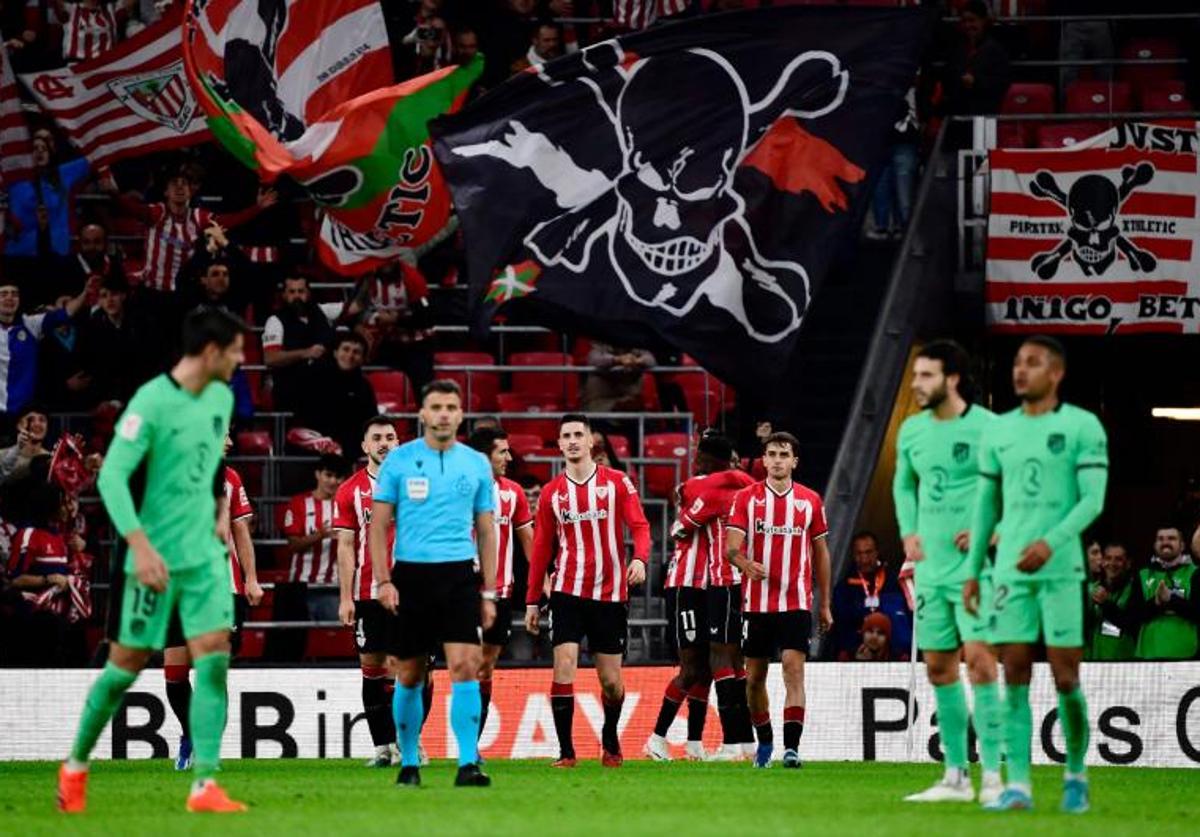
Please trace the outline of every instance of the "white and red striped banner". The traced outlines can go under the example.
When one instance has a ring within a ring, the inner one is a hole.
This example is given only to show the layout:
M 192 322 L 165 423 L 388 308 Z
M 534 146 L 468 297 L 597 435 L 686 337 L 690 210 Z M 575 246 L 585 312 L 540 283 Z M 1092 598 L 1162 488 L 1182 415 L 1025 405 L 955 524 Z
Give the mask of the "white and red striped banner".
M 212 138 L 184 74 L 182 60 L 181 9 L 176 8 L 154 25 L 98 57 L 60 69 L 20 75 L 22 81 L 82 155 L 95 165 L 107 164 L 125 157 L 192 145 Z
M 1200 216 L 1196 213 L 1200 186 L 1197 123 L 1176 121 L 1168 123 L 1126 123 L 1066 150 L 997 150 L 990 152 L 991 200 L 988 228 L 986 300 L 990 330 L 1001 333 L 1048 332 L 1073 334 L 1200 333 Z
M 32 155 L 31 138 L 23 112 L 16 83 L 4 45 L 0 42 L 0 185 L 28 178 L 32 171 Z
M 643 29 L 654 23 L 660 18 L 683 12 L 689 7 L 689 0 L 614 0 L 614 21 L 617 25 L 634 29 Z

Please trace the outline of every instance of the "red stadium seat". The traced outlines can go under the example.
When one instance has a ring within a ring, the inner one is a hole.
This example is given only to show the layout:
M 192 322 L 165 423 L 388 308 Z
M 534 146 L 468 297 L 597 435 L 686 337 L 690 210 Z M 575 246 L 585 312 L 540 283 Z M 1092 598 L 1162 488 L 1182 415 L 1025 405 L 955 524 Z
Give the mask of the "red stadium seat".
M 523 456 L 540 451 L 543 447 L 544 443 L 540 436 L 535 434 L 521 433 L 508 433 L 508 441 L 511 449 L 516 455 Z
M 1181 54 L 1178 44 L 1173 40 L 1161 38 L 1139 38 L 1128 42 L 1119 50 L 1119 59 L 1145 59 L 1165 60 L 1181 58 Z M 1175 64 L 1129 64 L 1117 66 L 1117 76 L 1120 80 L 1142 84 L 1170 80 L 1179 78 L 1183 65 Z
M 249 364 L 263 364 L 263 353 L 261 345 L 261 334 L 253 332 L 249 332 L 245 335 L 244 348 L 244 363 Z
M 526 434 L 535 436 L 545 442 L 554 442 L 558 435 L 558 419 L 563 410 L 561 402 L 551 397 L 535 394 L 515 392 L 513 393 L 500 393 L 497 397 L 500 413 L 550 413 L 546 418 L 502 419 L 502 426 L 511 434 Z
M 1130 85 L 1126 82 L 1088 81 L 1081 80 L 1068 85 L 1066 92 L 1066 113 L 1103 114 L 1130 111 L 1132 104 L 1132 94 Z
M 612 434 L 607 434 L 608 440 L 612 447 L 614 452 L 619 459 L 624 460 L 628 459 L 633 453 L 631 444 L 628 438 L 622 435 Z
M 1140 108 L 1145 111 L 1156 112 L 1161 111 L 1180 112 L 1193 110 L 1192 104 L 1187 96 L 1185 82 L 1169 80 L 1139 86 L 1135 88 Z
M 241 643 L 237 655 L 237 659 L 242 660 L 260 659 L 263 655 L 265 647 L 265 630 L 243 630 L 241 637 Z
M 243 431 L 238 433 L 235 440 L 238 453 L 247 456 L 273 456 L 273 446 L 270 433 L 263 431 Z
M 579 378 L 576 372 L 513 372 L 512 377 L 512 392 L 548 397 L 566 405 L 574 405 L 578 403 Z M 569 354 L 558 352 L 523 352 L 514 354 L 508 359 L 512 366 L 573 366 L 574 362 Z
M 1000 109 L 1000 114 L 1044 114 L 1057 112 L 1054 101 L 1054 86 L 1047 84 L 1023 83 L 1014 83 L 1008 88 Z M 1028 147 L 1034 138 L 1034 123 L 1002 120 L 998 124 L 998 146 L 1003 147 Z
M 375 393 L 380 411 L 387 414 L 414 411 L 416 407 L 410 384 L 404 373 L 397 371 L 379 371 L 367 373 L 367 377 Z
M 681 388 L 689 411 L 693 413 L 700 426 L 704 427 L 716 424 L 723 409 L 722 398 L 726 387 L 712 375 L 688 374 L 682 373 L 675 376 L 675 381 Z M 727 404 L 723 408 L 731 406 Z
M 310 629 L 307 633 L 304 655 L 305 659 L 348 659 L 356 656 L 356 651 L 353 632 L 346 629 Z
M 549 482 L 553 473 L 553 467 L 551 462 L 533 462 L 526 459 L 522 463 L 522 471 L 533 476 L 543 484 Z M 557 447 L 543 447 L 530 453 L 545 458 L 555 458 L 562 455 Z
M 689 474 L 690 448 L 690 437 L 684 433 L 658 433 L 647 435 L 644 440 L 643 455 L 648 458 L 667 458 L 676 460 L 681 464 L 677 474 L 675 467 L 667 465 L 646 465 L 644 469 L 646 489 L 648 494 L 659 497 L 669 497 L 678 482 L 686 478 Z
M 1039 126 L 1036 133 L 1036 147 L 1045 149 L 1066 148 L 1088 139 L 1106 130 L 1104 123 L 1096 122 L 1074 122 L 1070 123 L 1045 124 Z
M 436 371 L 436 377 L 456 381 L 465 393 L 469 393 L 473 409 L 484 411 L 492 411 L 496 409 L 496 397 L 500 389 L 500 377 L 498 373 L 485 371 Z M 439 352 L 434 355 L 435 366 L 495 366 L 495 360 L 489 353 L 463 351 L 461 352 Z

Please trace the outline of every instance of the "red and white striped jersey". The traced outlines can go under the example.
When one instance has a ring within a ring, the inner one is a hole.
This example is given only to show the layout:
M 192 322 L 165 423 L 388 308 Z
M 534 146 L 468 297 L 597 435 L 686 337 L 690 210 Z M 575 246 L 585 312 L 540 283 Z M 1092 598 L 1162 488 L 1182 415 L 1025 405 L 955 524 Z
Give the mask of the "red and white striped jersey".
M 195 243 L 212 220 L 212 213 L 202 208 L 189 208 L 184 216 L 178 217 L 171 214 L 164 203 L 154 203 L 147 206 L 151 221 L 145 239 L 145 263 L 143 271 L 143 285 L 149 289 L 170 292 L 176 290 L 176 278 L 180 269 L 193 253 Z
M 514 543 L 517 530 L 532 525 L 533 520 L 527 498 L 523 489 L 518 483 L 503 476 L 496 478 L 495 496 L 496 502 L 495 522 L 497 535 L 497 566 L 496 575 L 497 597 L 506 599 L 511 596 L 514 583 Z
M 97 57 L 115 46 L 118 38 L 118 24 L 117 17 L 111 6 L 102 4 L 94 8 L 85 7 L 78 1 L 66 7 L 67 15 L 66 20 L 62 22 L 63 30 L 62 55 L 67 62 L 75 62 Z
M 233 468 L 226 466 L 224 486 L 225 496 L 228 502 L 231 527 L 227 543 L 230 561 L 231 583 L 233 593 L 237 595 L 245 595 L 245 587 L 242 569 L 232 531 L 232 525 L 234 521 L 247 519 L 253 516 L 253 508 L 250 503 L 240 476 Z
M 333 527 L 335 499 L 320 500 L 311 491 L 292 496 L 284 510 L 282 530 L 285 536 L 300 538 Z M 336 582 L 336 538 L 328 537 L 322 539 L 305 551 L 293 554 L 288 580 L 317 584 L 328 584 Z
M 660 18 L 680 13 L 688 8 L 689 0 L 614 0 L 613 8 L 614 14 L 614 22 L 619 26 L 636 30 L 645 29 Z
M 12 539 L 7 571 L 10 578 L 22 575 L 48 576 L 53 575 L 70 576 L 70 564 L 67 546 L 63 537 L 57 533 L 38 528 L 24 528 L 17 531 Z M 36 609 L 63 613 L 70 599 L 69 593 L 49 588 L 37 591 L 28 590 L 22 591 L 22 597 Z
M 589 478 L 581 482 L 573 481 L 565 471 L 544 486 L 539 502 L 535 528 L 534 549 L 527 591 L 527 603 L 536 604 L 542 592 L 542 581 L 551 560 L 554 542 L 558 545 L 553 591 L 592 600 L 622 602 L 628 599 L 625 556 L 624 529 L 629 529 L 634 542 L 633 557 L 646 563 L 650 550 L 650 528 L 634 484 L 625 473 L 598 464 Z
M 374 580 L 368 545 L 368 535 L 375 478 L 363 467 L 340 485 L 335 497 L 333 525 L 335 529 L 354 532 L 355 536 L 355 568 L 351 592 L 356 600 L 372 600 L 375 596 L 377 586 Z M 389 537 L 388 554 L 389 567 L 393 560 L 395 530 L 394 525 Z
M 678 522 L 688 537 L 678 543 L 676 555 L 683 549 L 695 551 L 695 560 L 704 566 L 691 572 L 702 572 L 707 586 L 724 587 L 741 583 L 740 573 L 725 557 L 725 529 L 733 498 L 738 491 L 754 483 L 753 479 L 740 470 L 729 470 L 690 478 L 681 487 L 681 500 Z M 673 583 L 669 572 L 665 586 L 704 586 L 704 584 Z M 683 578 L 688 578 L 686 565 L 680 572 Z
M 766 578 L 756 581 L 744 578 L 744 612 L 757 613 L 810 610 L 812 605 L 813 541 L 826 536 L 827 528 L 822 498 L 818 493 L 800 483 L 792 482 L 789 489 L 779 494 L 764 481 L 740 490 L 734 497 L 727 526 L 745 533 L 745 553 L 747 558 L 763 565 L 766 570 Z

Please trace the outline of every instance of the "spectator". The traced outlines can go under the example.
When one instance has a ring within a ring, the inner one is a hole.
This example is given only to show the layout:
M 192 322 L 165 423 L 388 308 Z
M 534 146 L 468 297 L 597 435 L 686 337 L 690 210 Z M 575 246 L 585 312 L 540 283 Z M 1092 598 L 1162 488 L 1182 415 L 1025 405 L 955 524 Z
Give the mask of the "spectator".
M 875 184 L 872 199 L 873 228 L 867 235 L 877 241 L 901 237 L 910 218 L 916 175 L 919 165 L 917 144 L 920 138 L 920 128 L 917 116 L 915 87 L 911 87 L 899 105 L 897 121 L 893 124 L 889 157 Z
M 112 4 L 98 0 L 78 0 L 69 4 L 63 0 L 52 0 L 53 9 L 62 28 L 62 57 L 69 64 L 97 57 L 115 46 L 132 10 L 139 0 L 118 0 Z
M 1183 534 L 1175 525 L 1158 528 L 1155 541 L 1154 554 L 1149 566 L 1139 571 L 1135 595 L 1139 600 L 1131 605 L 1139 611 L 1141 626 L 1136 649 L 1136 658 L 1146 660 L 1179 660 L 1195 658 L 1199 647 L 1197 629 L 1200 622 L 1200 586 L 1194 579 L 1196 568 L 1191 559 L 1183 550 Z
M 1103 569 L 1104 551 L 1099 541 L 1095 539 L 1089 539 L 1086 546 L 1087 579 L 1089 583 L 1094 583 L 1102 579 L 1104 575 Z
M 88 223 L 80 229 L 76 255 L 65 272 L 66 280 L 55 289 L 55 295 L 66 293 L 73 294 L 86 284 L 87 280 L 94 276 L 102 283 L 107 278 L 117 276 L 124 278 L 124 271 L 120 259 L 115 257 L 110 251 L 107 231 L 102 225 L 95 223 Z
M 517 481 L 525 491 L 527 499 L 529 503 L 531 512 L 536 517 L 537 504 L 540 497 L 542 486 L 541 481 L 535 476 L 531 474 L 522 474 L 517 479 Z
M 852 552 L 854 563 L 845 579 L 836 586 L 833 596 L 833 607 L 837 653 L 857 654 L 860 643 L 858 628 L 869 613 L 880 612 L 888 616 L 891 630 L 891 655 L 894 660 L 908 654 L 911 637 L 911 621 L 905 600 L 895 580 L 881 561 L 877 537 L 871 532 L 863 531 L 856 534 L 852 541 Z
M 82 356 L 78 350 L 80 330 L 78 326 L 86 319 L 82 311 L 73 317 L 57 321 L 52 327 L 45 328 L 43 338 L 39 346 L 38 377 L 36 384 L 37 397 L 54 412 L 65 412 L 78 411 L 85 408 L 92 379 L 83 367 Z M 51 311 L 64 306 L 70 297 L 63 296 L 44 310 Z
M 397 261 L 368 280 L 365 286 L 368 306 L 364 328 L 371 342 L 375 362 L 405 372 L 415 393 L 433 380 L 433 319 L 427 283 L 417 268 L 404 262 Z
M 1113 59 L 1115 55 L 1112 21 L 1098 18 L 1062 21 L 1058 49 L 1058 61 L 1069 62 L 1083 60 L 1092 61 Z M 1121 14 L 1127 11 L 1127 0 L 1102 0 L 1098 3 L 1092 0 L 1088 9 L 1091 14 L 1102 15 L 1109 13 Z M 1068 65 L 1060 68 L 1060 80 L 1059 93 L 1062 98 L 1060 105 L 1065 106 L 1065 89 L 1080 76 L 1080 65 Z M 1112 65 L 1088 66 L 1091 76 L 1097 80 L 1109 81 L 1112 76 Z M 1060 3 L 1061 9 L 1049 10 L 1051 14 L 1078 11 L 1076 3 Z
M 490 89 L 511 75 L 512 66 L 530 46 L 530 37 L 537 20 L 536 14 L 537 0 L 506 0 L 503 8 L 498 11 L 487 31 L 483 46 L 487 60 L 484 83 Z
M 1088 641 L 1085 658 L 1092 661 L 1125 661 L 1134 659 L 1137 642 L 1138 626 L 1136 616 L 1130 605 L 1134 600 L 1133 592 L 1137 584 L 1126 548 L 1120 543 L 1109 543 L 1102 550 L 1100 577 L 1089 584 L 1088 618 Z
M 327 454 L 320 457 L 313 472 L 314 484 L 312 490 L 295 495 L 289 500 L 284 512 L 282 530 L 287 540 L 286 552 L 291 558 L 289 581 L 312 585 L 337 585 L 337 547 L 336 532 L 333 528 L 335 493 L 346 472 L 345 460 L 338 455 Z M 310 619 L 321 621 L 338 621 L 338 589 L 333 588 L 307 592 L 308 610 Z
M 0 412 L 9 415 L 19 412 L 34 395 L 38 378 L 37 347 L 46 330 L 57 326 L 76 316 L 97 290 L 98 283 L 91 279 L 78 296 L 68 299 L 63 306 L 44 313 L 24 315 L 18 313 L 21 306 L 21 291 L 15 283 L 0 278 L 0 340 L 6 341 L 8 350 L 0 353 L 0 382 L 3 386 L 3 399 L 0 403 Z
M 454 63 L 461 65 L 469 64 L 479 52 L 479 44 L 478 35 L 474 29 L 463 28 L 453 34 L 453 55 Z
M 0 451 L 0 486 L 7 486 L 29 477 L 32 462 L 39 457 L 48 457 L 50 452 L 45 446 L 49 426 L 48 409 L 34 401 L 25 405 L 16 416 L 17 437 L 13 445 Z
M 453 45 L 445 22 L 440 14 L 443 0 L 421 0 L 413 21 L 413 28 L 400 40 L 405 49 L 405 55 L 397 69 L 397 77 L 410 77 L 434 71 L 452 63 Z
M 367 342 L 360 334 L 345 331 L 336 337 L 332 357 L 325 358 L 315 366 L 305 388 L 297 417 L 297 425 L 317 430 L 337 442 L 343 452 L 357 450 L 356 445 L 360 442 L 363 423 L 378 412 L 375 394 L 362 369 L 365 359 Z
M 275 408 L 282 411 L 295 411 L 300 401 L 300 393 L 315 364 L 325 355 L 335 334 L 331 322 L 340 314 L 342 307 L 340 303 L 320 305 L 312 301 L 308 278 L 302 275 L 293 274 L 284 278 L 282 304 L 278 311 L 267 319 L 262 334 L 262 345 L 265 363 L 272 375 L 273 397 Z
M 79 352 L 85 369 L 91 378 L 90 401 L 92 405 L 102 400 L 115 400 L 126 404 L 136 389 L 156 372 L 163 360 L 147 347 L 154 346 L 157 333 L 147 321 L 146 312 L 130 304 L 128 282 L 120 273 L 107 275 L 100 287 L 98 306 L 85 321 L 81 329 Z
M 598 464 L 607 466 L 619 471 L 624 471 L 625 467 L 618 456 L 612 443 L 607 434 L 598 430 L 592 430 L 592 460 Z
M 516 74 L 541 65 L 562 55 L 562 35 L 557 25 L 549 21 L 543 21 L 534 28 L 531 37 L 529 46 L 524 56 L 513 62 L 510 68 L 511 74 Z
M 743 460 L 747 472 L 756 480 L 763 480 L 767 477 L 761 455 L 765 440 L 773 433 L 773 425 L 771 421 L 760 419 L 755 423 L 756 455 L 748 460 Z
M 34 170 L 32 177 L 9 185 L 9 238 L 5 251 L 6 257 L 19 257 L 26 260 L 67 257 L 70 250 L 72 203 L 71 194 L 88 176 L 90 169 L 88 161 L 81 157 L 59 164 L 54 138 L 47 131 L 36 131 L 32 140 Z M 45 279 L 37 274 L 45 269 L 46 263 L 27 261 L 18 265 L 9 264 L 9 269 L 24 270 L 26 276 L 35 271 L 31 278 Z
M 1010 82 L 1011 71 L 1007 51 L 990 33 L 990 13 L 984 0 L 967 0 L 960 13 L 959 24 L 960 39 L 951 49 L 945 69 L 943 106 L 946 113 L 952 115 L 996 114 Z
M 647 349 L 623 348 L 600 342 L 593 342 L 587 357 L 588 364 L 597 368 L 587 376 L 583 396 L 583 408 L 590 413 L 640 409 L 642 405 L 643 374 L 656 364 L 655 356 Z
M 885 614 L 878 612 L 871 612 L 864 617 L 858 633 L 862 636 L 862 642 L 852 654 L 844 651 L 839 654 L 839 659 L 846 661 L 869 662 L 886 662 L 893 659 L 891 651 L 891 622 Z

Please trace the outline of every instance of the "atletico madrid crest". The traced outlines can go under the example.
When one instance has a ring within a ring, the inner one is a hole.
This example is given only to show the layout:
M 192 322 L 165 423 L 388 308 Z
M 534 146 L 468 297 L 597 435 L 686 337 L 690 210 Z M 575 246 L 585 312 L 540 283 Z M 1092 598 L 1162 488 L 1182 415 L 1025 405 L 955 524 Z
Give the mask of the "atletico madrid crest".
M 176 131 L 182 134 L 188 130 L 196 110 L 196 101 L 184 75 L 183 63 L 180 59 L 164 68 L 140 74 L 122 77 L 108 81 L 107 86 L 112 94 L 123 104 L 140 117 Z

